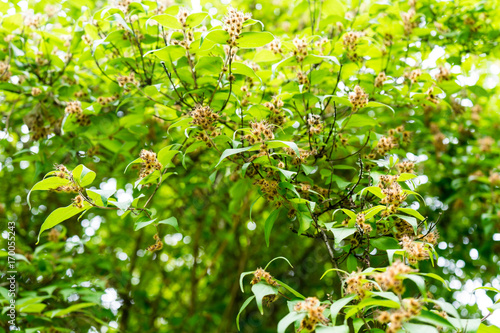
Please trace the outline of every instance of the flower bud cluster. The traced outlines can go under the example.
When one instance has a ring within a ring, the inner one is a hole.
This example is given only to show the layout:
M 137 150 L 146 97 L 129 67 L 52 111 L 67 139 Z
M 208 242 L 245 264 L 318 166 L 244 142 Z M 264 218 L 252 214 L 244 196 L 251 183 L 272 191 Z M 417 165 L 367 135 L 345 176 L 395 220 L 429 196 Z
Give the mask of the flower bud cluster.
M 127 76 L 118 76 L 117 79 L 118 83 L 120 87 L 125 87 L 128 83 L 132 83 L 133 85 L 138 86 L 139 85 L 139 81 L 136 81 L 134 72 L 132 72 Z
M 180 8 L 178 13 L 176 17 L 178 21 L 184 28 L 187 27 L 187 23 L 186 22 L 189 15 L 189 13 L 187 9 L 185 8 Z
M 326 38 L 322 37 L 314 43 L 315 47 L 318 51 L 319 55 L 323 56 L 324 54 L 325 49 L 325 45 L 328 44 L 329 40 Z
M 422 242 L 414 241 L 409 235 L 404 235 L 401 239 L 400 243 L 405 251 L 409 262 L 413 264 L 419 261 L 429 259 L 428 246 L 427 248 L 426 243 Z
M 281 42 L 281 40 L 277 39 L 277 38 L 275 39 L 269 43 L 269 47 L 271 51 L 275 54 L 282 54 L 283 52 Z
M 471 118 L 474 122 L 478 122 L 481 118 L 480 113 L 481 115 L 482 109 L 481 105 L 477 104 L 471 108 Z
M 405 161 L 398 163 L 396 166 L 400 174 L 403 173 L 413 173 L 414 171 L 414 163 L 410 161 Z
M 412 84 L 415 84 L 418 80 L 418 79 L 422 74 L 421 70 L 419 69 L 415 69 L 410 72 L 409 71 L 405 71 L 404 76 L 406 79 L 410 80 Z
M 299 312 L 306 312 L 307 314 L 301 322 L 297 332 L 300 332 L 304 330 L 307 332 L 311 332 L 315 329 L 317 324 L 321 324 L 326 325 L 329 321 L 325 316 L 323 312 L 327 308 L 327 304 L 321 305 L 319 301 L 316 297 L 309 297 L 302 301 L 298 302 L 294 307 L 294 311 Z
M 377 153 L 383 156 L 387 154 L 389 151 L 397 146 L 397 141 L 395 137 L 393 136 L 388 136 L 386 137 L 382 137 L 377 144 Z
M 380 203 L 386 205 L 387 209 L 382 212 L 382 216 L 386 217 L 397 212 L 397 209 L 401 204 L 407 197 L 407 195 L 397 181 L 397 176 L 391 176 L 382 175 L 380 178 L 380 183 L 377 185 L 382 189 L 382 193 L 386 195 L 385 197 L 381 199 Z
M 301 71 L 298 71 L 297 74 L 297 78 L 300 85 L 305 85 L 309 84 L 309 79 L 305 73 Z
M 258 142 L 263 142 L 266 140 L 270 140 L 274 139 L 274 135 L 273 131 L 274 129 L 274 125 L 270 124 L 265 121 L 255 122 L 250 123 L 251 127 L 251 134 L 246 135 L 244 139 L 248 140 L 251 145 L 253 145 Z
M 266 102 L 265 101 L 264 106 L 270 110 L 271 112 L 268 118 L 269 123 L 274 125 L 279 126 L 283 125 L 285 121 L 286 120 L 284 111 L 282 109 L 283 105 L 284 107 L 284 103 L 281 99 L 277 98 L 273 98 L 271 102 Z
M 366 223 L 366 218 L 364 213 L 358 213 L 356 217 L 356 223 L 363 233 L 368 234 L 372 231 L 372 227 L 370 224 Z
M 41 89 L 37 87 L 33 87 L 31 91 L 31 95 L 35 97 L 41 94 L 42 92 L 42 90 Z
M 93 43 L 93 42 L 90 36 L 86 34 L 82 36 L 82 38 L 83 42 L 87 45 L 92 45 Z
M 97 98 L 97 102 L 101 105 L 103 106 L 113 102 L 117 100 L 118 99 L 118 95 L 114 95 L 112 96 L 106 97 L 100 96 Z
M 354 91 L 349 93 L 349 101 L 352 103 L 353 107 L 353 112 L 361 108 L 365 107 L 368 103 L 368 94 L 364 92 L 364 91 L 360 86 L 356 85 L 354 89 Z
M 411 8 L 408 12 L 404 12 L 401 14 L 403 22 L 405 35 L 409 35 L 412 33 L 413 29 L 417 27 L 418 26 L 418 22 L 414 21 L 414 19 L 416 15 L 415 9 Z
M 346 294 L 356 294 L 361 298 L 365 298 L 366 292 L 373 289 L 373 284 L 366 280 L 366 276 L 359 274 L 353 271 L 345 281 L 346 287 Z
M 356 51 L 359 41 L 359 39 L 363 36 L 362 32 L 351 31 L 351 32 L 346 33 L 343 38 L 343 42 L 344 48 L 347 52 L 348 56 L 351 61 L 356 61 L 358 58 Z
M 320 134 L 323 129 L 323 123 L 321 120 L 321 116 L 313 114 L 309 114 L 309 116 L 307 122 L 309 126 L 309 132 L 312 134 Z
M 142 159 L 141 171 L 140 169 L 139 177 L 140 179 L 144 178 L 155 171 L 156 170 L 161 170 L 162 166 L 162 164 L 157 160 L 157 156 L 154 152 L 146 150 L 143 149 L 140 154 L 140 158 Z
M 73 200 L 72 198 L 73 203 L 71 204 L 75 207 L 80 208 L 80 209 L 84 207 L 84 199 L 82 195 L 77 195 Z
M 439 73 L 436 74 L 436 77 L 435 77 L 438 82 L 447 81 L 451 79 L 451 75 L 448 69 L 441 65 L 437 68 L 439 69 Z
M 443 133 L 439 132 L 437 132 L 433 137 L 433 143 L 435 148 L 437 152 L 442 152 L 446 151 L 447 144 L 445 144 L 444 139 L 445 141 L 446 137 Z
M 37 14 L 31 15 L 26 15 L 24 18 L 24 25 L 29 28 L 33 28 L 36 29 L 40 27 L 41 25 L 42 18 L 42 14 L 38 13 Z
M 194 108 L 189 114 L 193 119 L 192 124 L 199 126 L 204 130 L 211 131 L 216 130 L 214 125 L 219 118 L 219 114 L 213 112 L 209 106 L 204 106 L 198 103 Z
M 260 187 L 261 192 L 262 192 L 264 197 L 269 201 L 274 201 L 274 200 L 278 194 L 278 182 L 274 180 L 260 179 L 259 179 L 254 182 L 254 185 L 256 185 Z
M 410 267 L 400 261 L 395 261 L 391 266 L 387 267 L 386 271 L 380 273 L 374 274 L 375 281 L 379 284 L 382 289 L 386 291 L 391 290 L 398 294 L 402 294 L 404 291 L 403 281 L 400 275 L 407 274 L 415 271 Z
M 386 76 L 385 72 L 380 72 L 377 76 L 375 80 L 375 87 L 379 88 L 383 86 L 384 82 L 387 80 L 387 76 Z
M 160 238 L 158 234 L 155 234 L 154 236 L 155 242 L 156 240 L 155 244 L 152 245 L 146 248 L 147 251 L 154 252 L 162 249 L 163 247 L 163 243 Z
M 391 323 L 387 326 L 386 333 L 397 333 L 402 327 L 404 322 L 406 322 L 412 318 L 412 317 L 417 316 L 421 313 L 422 306 L 420 301 L 414 298 L 403 299 L 403 307 L 399 309 L 390 312 L 386 311 L 382 311 L 376 318 L 381 324 Z
M 306 38 L 304 37 L 300 39 L 296 36 L 293 41 L 293 43 L 296 49 L 294 50 L 293 51 L 293 55 L 297 58 L 297 62 L 301 63 L 308 54 L 308 50 L 307 49 L 308 43 Z
M 90 116 L 84 114 L 79 101 L 69 101 L 65 109 L 65 113 L 75 115 L 76 119 L 76 122 L 81 126 L 86 126 L 90 125 Z
M 280 286 L 276 280 L 272 277 L 270 273 L 266 272 L 264 269 L 260 268 L 256 269 L 253 274 L 254 276 L 250 283 L 253 285 L 258 283 L 262 281 L 263 280 L 268 284 L 276 287 Z
M 230 37 L 228 41 L 228 45 L 232 47 L 237 47 L 237 39 L 239 38 L 242 31 L 243 25 L 244 22 L 251 18 L 251 14 L 246 14 L 235 9 L 231 7 L 228 11 L 228 13 L 223 19 L 223 29 L 228 32 Z
M 306 150 L 299 148 L 299 154 L 297 157 L 296 151 L 291 148 L 286 147 L 284 149 L 287 154 L 292 157 L 292 162 L 291 160 L 292 165 L 296 165 L 305 164 L 308 157 L 313 156 L 317 153 L 316 150 L 310 151 L 311 150 Z
M 9 80 L 12 75 L 12 74 L 10 71 L 10 66 L 7 60 L 5 61 L 0 61 L 0 82 L 5 82 L 9 81 Z
M 35 61 L 39 66 L 43 66 L 49 63 L 48 59 L 44 56 L 46 55 L 41 51 L 36 51 L 35 54 Z
M 495 141 L 494 139 L 489 136 L 487 136 L 477 140 L 479 144 L 480 150 L 482 152 L 491 152 L 492 146 L 494 145 Z
M 24 117 L 24 122 L 28 127 L 30 131 L 30 135 L 32 140 L 37 141 L 46 137 L 51 133 L 50 127 L 44 126 L 44 120 L 41 114 L 36 112 L 32 112 Z

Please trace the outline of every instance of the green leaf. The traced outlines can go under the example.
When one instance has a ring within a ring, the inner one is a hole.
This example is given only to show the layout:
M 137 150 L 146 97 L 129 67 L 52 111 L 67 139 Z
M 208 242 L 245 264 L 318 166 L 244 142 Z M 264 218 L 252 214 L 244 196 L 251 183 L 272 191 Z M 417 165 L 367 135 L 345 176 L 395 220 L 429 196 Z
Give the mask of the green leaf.
M 279 333 L 285 333 L 287 328 L 293 323 L 299 321 L 301 321 L 308 314 L 304 312 L 290 312 L 284 317 L 280 320 L 278 324 L 277 331 Z
M 395 115 L 395 111 L 391 106 L 378 102 L 370 101 L 365 107 L 384 107 L 389 108 Z
M 422 221 L 423 220 L 425 219 L 419 212 L 413 209 L 409 208 L 398 208 L 398 210 L 413 216 Z
M 283 260 L 287 262 L 292 269 L 293 267 L 289 260 L 286 258 L 282 256 L 277 256 L 279 257 L 276 257 L 269 261 L 265 267 L 264 270 L 266 270 L 270 264 L 274 261 L 279 259 Z
M 308 175 L 315 173 L 318 169 L 318 166 L 308 166 L 304 164 L 301 164 L 301 166 L 305 174 Z
M 267 141 L 266 144 L 267 144 L 269 148 L 284 147 L 288 147 L 294 150 L 298 157 L 300 154 L 298 146 L 293 142 L 274 140 L 272 141 Z
M 158 160 L 162 165 L 164 169 L 171 161 L 176 154 L 180 153 L 180 151 L 176 150 L 170 150 L 170 147 L 165 147 L 159 151 L 157 157 Z
M 428 277 L 433 278 L 441 282 L 442 282 L 445 287 L 446 288 L 450 291 L 451 291 L 446 281 L 440 276 L 434 273 L 417 273 L 420 275 Z
M 243 63 L 237 62 L 233 62 L 231 66 L 231 70 L 232 74 L 237 74 L 244 75 L 251 78 L 259 81 L 262 82 L 262 81 L 259 76 L 257 76 L 253 69 Z
M 324 278 L 329 272 L 336 271 L 344 273 L 346 275 L 350 275 L 347 272 L 340 269 L 334 268 L 330 269 L 329 269 L 326 271 L 325 272 L 320 279 L 320 280 Z
M 49 317 L 51 318 L 58 317 L 62 317 L 70 313 L 75 312 L 81 309 L 89 307 L 96 305 L 96 303 L 89 302 L 87 303 L 81 303 L 70 306 L 68 308 L 64 309 L 54 310 L 47 312 L 44 313 L 44 315 Z
M 330 230 L 333 234 L 335 238 L 335 244 L 338 245 L 341 241 L 347 237 L 348 237 L 355 233 L 358 230 L 355 228 L 350 228 L 343 227 L 339 228 L 331 228 Z
M 395 302 L 399 304 L 401 304 L 399 299 L 397 295 L 392 292 L 385 292 L 375 291 L 371 291 L 370 294 L 384 298 Z
M 244 272 L 240 274 L 240 281 L 239 279 L 240 287 L 241 290 L 244 294 L 244 290 L 243 281 L 244 277 L 251 274 L 254 274 L 254 271 L 247 271 L 249 272 Z
M 348 333 L 349 331 L 349 326 L 345 325 L 336 326 L 330 327 L 322 326 L 318 325 L 315 330 L 316 333 Z
M 276 167 L 272 167 L 272 168 L 277 170 L 281 172 L 285 177 L 288 180 L 290 180 L 293 175 L 297 174 L 298 173 L 294 171 L 290 171 L 282 169 Z
M 413 174 L 407 173 L 403 173 L 399 175 L 397 179 L 398 182 L 402 182 L 416 178 L 417 176 Z
M 383 250 L 395 249 L 399 247 L 399 242 L 395 239 L 391 237 L 387 237 L 383 236 L 379 238 L 374 238 L 370 239 L 370 244 L 374 247 L 378 249 Z
M 130 165 L 134 164 L 138 164 L 143 163 L 143 162 L 142 158 L 138 158 L 128 164 L 125 169 L 124 172 L 125 174 Z
M 79 164 L 74 170 L 73 168 L 72 174 L 75 181 L 82 187 L 84 187 L 91 184 L 95 178 L 96 177 L 96 173 L 83 165 Z
M 395 214 L 394 216 L 398 217 L 398 218 L 402 219 L 407 222 L 413 227 L 415 234 L 417 233 L 418 225 L 418 223 L 416 219 L 412 217 L 403 215 Z
M 205 38 L 213 42 L 220 44 L 227 44 L 227 40 L 230 38 L 229 33 L 225 31 L 220 29 L 215 29 L 217 30 L 212 30 L 207 32 L 203 39 Z
M 276 209 L 269 215 L 265 222 L 265 239 L 267 247 L 269 247 L 269 240 L 274 223 L 279 215 L 281 209 Z
M 116 14 L 111 15 L 105 19 L 108 19 L 106 20 L 114 21 L 118 23 L 125 29 L 128 31 L 133 35 L 135 34 L 133 32 L 127 23 L 120 14 L 116 13 Z
M 500 293 L 500 290 L 492 287 L 483 286 L 481 287 L 475 288 L 474 291 L 477 290 L 486 290 L 493 291 L 497 293 Z
M 195 71 L 197 75 L 219 75 L 223 66 L 223 61 L 221 57 L 217 56 L 202 56 L 197 62 L 195 66 Z
M 117 191 L 113 190 L 99 190 L 95 189 L 89 190 L 87 188 L 86 192 L 89 196 L 94 202 L 95 204 L 103 206 L 107 206 L 108 199 Z
M 182 47 L 178 45 L 170 45 L 163 48 L 146 52 L 144 56 L 151 54 L 155 55 L 157 57 L 161 60 L 167 63 L 170 63 L 176 61 L 185 56 L 186 56 L 186 50 Z
M 370 186 L 372 187 L 367 187 L 360 191 L 359 194 L 362 195 L 365 191 L 369 191 L 370 192 L 376 196 L 381 199 L 385 197 L 386 195 L 382 193 L 382 189 L 377 186 Z
M 366 126 L 372 127 L 377 125 L 378 124 L 376 120 L 372 117 L 366 115 L 360 114 L 353 114 L 353 115 L 349 117 L 349 121 L 345 126 L 346 129 L 353 128 L 365 127 Z
M 276 282 L 280 284 L 280 286 L 291 292 L 292 294 L 301 299 L 305 299 L 306 297 L 301 294 L 294 289 L 290 287 L 290 286 L 283 282 L 277 279 L 274 279 Z
M 25 313 L 39 313 L 43 311 L 46 307 L 48 305 L 41 303 L 37 303 L 39 304 L 29 304 L 25 306 L 21 306 L 19 310 L 20 312 Z
M 149 20 L 153 20 L 157 22 L 164 27 L 172 29 L 181 29 L 183 28 L 181 23 L 180 23 L 176 17 L 168 14 L 159 14 L 161 15 L 156 15 L 149 18 Z
M 148 226 L 156 221 L 156 219 L 152 219 L 150 220 L 145 217 L 143 218 L 141 220 L 141 218 L 135 223 L 134 227 L 134 231 L 137 231 L 147 226 Z
M 412 280 L 417 286 L 422 295 L 426 295 L 426 290 L 425 281 L 421 276 L 413 274 L 408 274 L 404 275 L 401 275 L 407 279 Z
M 336 322 L 336 318 L 341 309 L 343 308 L 357 296 L 355 295 L 347 295 L 333 303 L 330 308 L 330 314 L 332 322 L 334 325 Z
M 365 219 L 367 220 L 371 218 L 377 214 L 381 211 L 386 209 L 386 206 L 381 205 L 377 205 L 369 209 L 364 212 L 365 214 Z
M 357 216 L 356 213 L 351 211 L 352 210 L 342 208 L 341 210 L 352 219 L 356 219 Z
M 42 180 L 34 185 L 30 191 L 28 192 L 27 199 L 30 209 L 31 207 L 29 199 L 32 191 L 41 190 L 54 190 L 61 186 L 71 185 L 72 183 L 69 179 L 57 177 L 50 177 Z
M 450 323 L 454 325 L 456 329 L 460 329 L 462 333 L 477 333 L 478 330 L 481 323 L 481 319 L 460 319 L 449 317 L 448 319 Z
M 85 201 L 82 208 L 77 207 L 72 205 L 54 210 L 46 219 L 42 225 L 39 232 L 38 239 L 36 244 L 39 244 L 41 234 L 46 230 L 51 228 L 64 221 L 92 207 Z
M 499 304 L 497 300 L 497 303 L 496 303 L 493 305 L 489 307 L 488 308 L 489 311 L 493 312 L 500 309 L 500 302 Z
M 243 311 L 250 303 L 255 297 L 253 295 L 248 298 L 247 299 L 240 308 L 240 309 L 236 318 L 236 322 L 238 331 L 240 330 L 239 320 L 240 316 Z
M 346 261 L 347 269 L 348 271 L 352 272 L 356 270 L 357 268 L 357 261 L 356 257 L 352 254 L 350 254 L 347 258 L 347 263 Z
M 262 302 L 263 298 L 267 295 L 274 295 L 278 294 L 278 288 L 274 286 L 268 285 L 269 284 L 263 282 L 259 282 L 259 283 L 254 284 L 251 289 L 255 296 L 256 296 L 256 300 L 258 308 L 261 314 L 263 315 L 263 309 Z
M 170 218 L 157 222 L 157 224 L 164 224 L 169 225 L 173 227 L 179 232 L 180 232 L 178 225 L 178 222 L 176 218 L 174 217 L 170 217 Z
M 196 27 L 202 23 L 208 15 L 208 13 L 191 13 L 186 19 L 186 25 L 192 28 Z
M 437 314 L 433 312 L 425 310 L 421 310 L 421 313 L 417 316 L 414 319 L 430 324 L 437 326 L 446 327 L 453 329 L 455 329 L 454 325 L 449 322 L 448 320 Z
M 378 298 L 374 298 L 370 297 L 364 299 L 358 304 L 352 307 L 346 314 L 346 319 L 350 318 L 358 312 L 366 308 L 375 306 L 379 307 L 394 308 L 399 308 L 400 304 L 391 300 L 382 300 Z
M 249 150 L 253 147 L 250 146 L 250 147 L 239 148 L 235 149 L 226 149 L 222 154 L 219 161 L 216 165 L 215 167 L 216 167 L 226 158 L 232 155 L 244 152 Z
M 269 43 L 275 39 L 272 33 L 266 32 L 242 32 L 238 41 L 238 46 L 241 48 L 252 48 L 261 47 Z
M 388 249 L 386 250 L 390 264 L 392 264 L 393 260 L 395 254 L 402 255 L 404 255 L 406 252 L 404 250 L 398 249 Z
M 418 324 L 410 323 L 406 323 L 402 325 L 405 329 L 405 330 L 411 333 L 438 333 L 438 330 L 434 327 L 427 325 Z
M 500 328 L 498 327 L 493 325 L 489 326 L 486 325 L 481 323 L 477 332 L 478 333 L 500 333 Z

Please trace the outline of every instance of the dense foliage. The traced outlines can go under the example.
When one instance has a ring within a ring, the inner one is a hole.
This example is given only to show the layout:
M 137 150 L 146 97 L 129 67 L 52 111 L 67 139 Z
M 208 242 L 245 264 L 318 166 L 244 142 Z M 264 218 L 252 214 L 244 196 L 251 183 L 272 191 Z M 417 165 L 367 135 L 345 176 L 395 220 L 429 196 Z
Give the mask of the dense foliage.
M 437 1 L 425 0 L 395 1 L 350 0 L 260 1 L 216 1 L 124 0 L 105 2 L 40 0 L 0 2 L 0 94 L 3 130 L 0 145 L 2 243 L 0 247 L 2 278 L 7 277 L 9 251 L 15 251 L 17 269 L 16 325 L 9 325 L 9 282 L 1 281 L 2 331 L 17 328 L 24 332 L 311 332 L 499 332 L 500 266 L 500 145 L 497 89 L 500 27 L 494 0 Z

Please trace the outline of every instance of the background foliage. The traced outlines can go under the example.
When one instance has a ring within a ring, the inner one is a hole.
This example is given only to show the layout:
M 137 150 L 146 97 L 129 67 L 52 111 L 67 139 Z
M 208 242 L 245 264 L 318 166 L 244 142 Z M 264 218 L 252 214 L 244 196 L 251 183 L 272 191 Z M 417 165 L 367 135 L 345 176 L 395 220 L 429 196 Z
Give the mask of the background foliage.
M 312 315 L 292 310 L 302 295 L 318 297 L 333 328 L 318 327 L 317 331 L 391 331 L 374 317 L 391 306 L 406 308 L 401 299 L 417 298 L 423 309 L 403 330 L 492 331 L 498 323 L 498 311 L 480 323 L 480 319 L 498 309 L 500 225 L 498 82 L 499 27 L 497 1 L 267 1 L 230 1 L 233 7 L 253 17 L 244 17 L 241 32 L 237 21 L 223 21 L 229 10 L 228 2 L 124 1 L 106 2 L 41 0 L 0 2 L 0 109 L 2 113 L 1 169 L 2 273 L 7 262 L 8 222 L 15 222 L 18 269 L 17 324 L 23 331 L 222 332 L 245 332 L 273 332 L 287 322 L 299 328 L 302 319 Z M 416 274 L 405 275 L 404 292 L 378 294 L 364 290 L 340 272 L 327 270 L 335 267 L 349 273 L 364 270 L 368 280 L 371 267 L 387 268 L 390 254 L 412 262 L 426 278 Z M 441 234 L 436 245 L 410 233 L 412 241 L 430 249 L 415 263 L 392 224 L 400 221 L 393 213 L 404 216 L 424 234 Z M 396 212 L 376 208 L 384 196 L 376 189 L 381 175 L 396 175 L 409 195 Z M 273 261 L 266 270 L 273 276 L 249 284 L 254 272 L 279 255 L 289 259 Z M 265 294 L 270 304 L 260 313 L 251 291 L 259 302 Z M 54 164 L 67 166 L 68 172 L 53 174 Z M 375 207 L 364 222 L 358 214 Z M 327 314 L 340 305 L 337 320 Z M 397 164 L 406 161 L 416 165 L 398 169 Z M 237 38 L 231 43 L 223 25 Z M 239 275 L 250 272 L 244 280 L 241 292 Z M 451 303 L 434 308 L 434 300 Z M 6 307 L 5 283 L 0 289 Z M 8 323 L 2 320 L 2 331 L 9 331 Z

